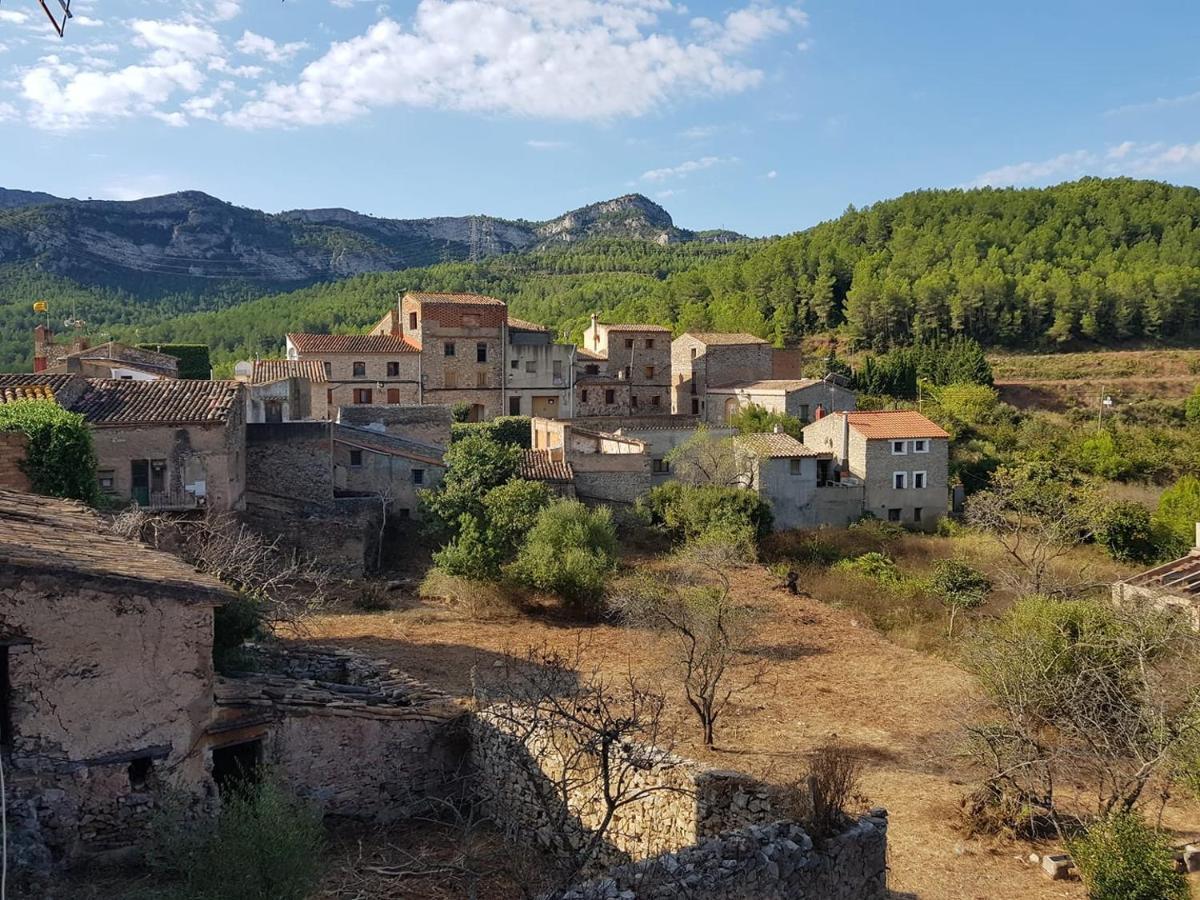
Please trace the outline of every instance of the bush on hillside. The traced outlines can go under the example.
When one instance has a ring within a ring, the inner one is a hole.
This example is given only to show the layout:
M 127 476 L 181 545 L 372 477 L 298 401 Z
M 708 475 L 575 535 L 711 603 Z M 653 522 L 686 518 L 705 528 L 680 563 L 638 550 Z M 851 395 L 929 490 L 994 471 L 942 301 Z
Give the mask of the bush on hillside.
M 773 521 L 770 505 L 756 493 L 745 489 L 712 485 L 691 485 L 672 481 L 654 488 L 638 500 L 638 509 L 650 523 L 661 528 L 677 541 L 691 541 L 714 527 L 748 529 L 760 540 L 770 534 Z
M 531 448 L 531 418 L 524 416 L 502 416 L 483 422 L 469 422 L 456 420 L 451 427 L 451 443 L 460 440 L 472 434 L 483 434 L 497 443 L 512 445 L 525 449 Z
M 22 469 L 29 478 L 35 492 L 82 501 L 95 505 L 99 499 L 95 453 L 91 434 L 83 417 L 67 411 L 52 400 L 24 400 L 0 405 L 0 431 L 18 431 L 26 436 L 28 447 Z
M 1165 554 L 1172 556 L 1181 556 L 1194 544 L 1196 523 L 1200 521 L 1200 478 L 1188 475 L 1181 478 L 1160 496 L 1158 506 L 1152 518 L 1154 526 L 1162 531 Z
M 1137 813 L 1114 813 L 1090 826 L 1084 834 L 1068 841 L 1068 846 L 1091 900 L 1187 900 L 1191 896 L 1186 877 L 1175 871 L 1170 843 L 1162 832 L 1150 827 Z
M 1149 563 L 1161 558 L 1160 536 L 1154 526 L 1150 512 L 1141 504 L 1133 501 L 1118 501 L 1107 506 L 1100 515 L 1095 534 L 1097 543 L 1104 547 L 1112 558 L 1122 562 Z
M 518 581 L 532 588 L 556 594 L 579 612 L 593 612 L 603 593 L 606 579 L 615 568 L 617 543 L 611 513 L 607 507 L 591 509 L 573 499 L 552 504 L 539 512 L 536 523 L 514 561 L 507 568 L 508 573 Z

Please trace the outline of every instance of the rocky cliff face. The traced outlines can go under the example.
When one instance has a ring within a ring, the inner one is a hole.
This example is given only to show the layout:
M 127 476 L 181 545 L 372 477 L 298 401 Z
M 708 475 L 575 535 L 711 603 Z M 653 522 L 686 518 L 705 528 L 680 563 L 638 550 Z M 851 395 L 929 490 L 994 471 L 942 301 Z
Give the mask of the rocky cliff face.
M 376 218 L 344 209 L 295 210 L 274 214 L 238 207 L 200 192 L 185 192 L 127 202 L 65 200 L 38 193 L 0 189 L 0 264 L 27 262 L 76 280 L 118 284 L 129 278 L 159 277 L 185 283 L 216 279 L 249 281 L 260 285 L 285 287 L 317 280 L 425 265 L 444 260 L 472 259 L 595 237 L 622 238 L 666 243 L 712 237 L 676 228 L 666 211 L 641 195 L 629 195 L 577 209 L 544 223 L 481 216 L 398 219 Z

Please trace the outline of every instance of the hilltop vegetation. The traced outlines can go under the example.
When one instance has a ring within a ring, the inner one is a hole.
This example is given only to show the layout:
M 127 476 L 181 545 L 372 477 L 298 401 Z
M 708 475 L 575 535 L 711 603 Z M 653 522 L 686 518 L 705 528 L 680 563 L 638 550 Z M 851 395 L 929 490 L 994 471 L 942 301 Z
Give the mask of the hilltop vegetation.
M 245 281 L 192 284 L 179 276 L 96 290 L 31 269 L 0 266 L 0 288 L 15 306 L 0 306 L 0 367 L 21 367 L 27 353 L 23 332 L 33 323 L 26 302 L 34 291 L 51 301 L 72 301 L 92 324 L 144 340 L 204 341 L 213 345 L 215 361 L 279 351 L 288 330 L 351 330 L 372 322 L 403 289 L 470 290 L 492 293 L 510 301 L 514 314 L 556 327 L 565 336 L 578 335 L 592 310 L 616 320 L 643 320 L 685 329 L 747 331 L 784 343 L 836 330 L 857 346 L 881 349 L 936 335 L 966 335 L 989 347 L 1054 349 L 1068 345 L 1187 341 L 1200 332 L 1200 190 L 1148 181 L 1085 179 L 1049 188 L 920 191 L 873 205 L 792 235 L 763 241 L 654 243 L 640 235 L 594 236 L 518 253 L 361 275 L 273 294 Z

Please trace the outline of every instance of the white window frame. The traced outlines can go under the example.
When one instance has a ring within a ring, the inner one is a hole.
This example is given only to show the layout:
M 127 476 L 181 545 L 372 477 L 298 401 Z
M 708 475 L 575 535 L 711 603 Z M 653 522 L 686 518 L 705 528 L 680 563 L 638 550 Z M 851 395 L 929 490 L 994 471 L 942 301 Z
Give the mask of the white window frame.
M 901 440 L 890 440 L 890 446 L 892 455 L 907 455 L 907 441 Z
M 929 453 L 929 443 L 928 439 L 915 439 L 912 443 L 913 453 Z
M 907 489 L 908 473 L 903 471 L 895 471 L 893 474 L 893 479 L 892 486 L 894 490 L 903 490 Z
M 924 489 L 928 486 L 927 471 L 913 471 L 911 481 L 914 490 Z

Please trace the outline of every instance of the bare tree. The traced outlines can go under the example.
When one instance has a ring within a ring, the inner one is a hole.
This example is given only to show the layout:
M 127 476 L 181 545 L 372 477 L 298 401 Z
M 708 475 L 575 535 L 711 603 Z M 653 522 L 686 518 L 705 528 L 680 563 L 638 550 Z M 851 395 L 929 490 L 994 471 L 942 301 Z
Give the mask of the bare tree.
M 117 515 L 111 526 L 116 533 L 144 541 L 154 547 L 174 552 L 199 570 L 220 580 L 242 593 L 261 602 L 265 621 L 270 625 L 286 624 L 300 627 L 304 618 L 322 606 L 332 580 L 328 572 L 295 551 L 290 552 L 281 546 L 278 539 L 268 540 L 238 521 L 234 514 L 209 510 L 202 518 L 194 519 L 149 514 L 136 507 Z
M 522 661 L 504 667 L 485 685 L 476 672 L 476 700 L 482 706 L 472 725 L 487 731 L 481 740 L 493 748 L 481 765 L 486 773 L 478 786 L 496 821 L 508 826 L 511 836 L 549 845 L 563 865 L 552 880 L 559 890 L 611 861 L 613 847 L 621 842 L 622 812 L 663 792 L 688 792 L 682 779 L 671 779 L 670 771 L 679 761 L 671 752 L 672 738 L 663 721 L 664 697 L 631 675 L 612 681 L 597 670 L 582 671 L 579 647 L 569 654 L 544 647 L 531 649 Z M 488 796 L 487 778 L 504 780 L 506 789 Z M 514 805 L 514 797 L 525 797 L 529 806 Z
M 714 745 L 716 723 L 734 696 L 761 682 L 765 674 L 764 662 L 747 657 L 756 617 L 754 609 L 732 599 L 728 569 L 745 563 L 741 546 L 706 541 L 683 551 L 669 570 L 636 575 L 619 583 L 612 593 L 612 603 L 619 615 L 631 625 L 655 628 L 669 639 L 672 666 L 681 680 L 687 702 L 700 724 L 705 746 Z
M 750 487 L 753 480 L 753 470 L 746 460 L 737 453 L 733 438 L 713 436 L 706 425 L 701 424 L 690 438 L 670 451 L 665 458 L 670 465 L 675 478 L 685 483 L 697 485 L 710 484 L 729 487 Z
M 1082 575 L 1073 583 L 1063 581 L 1056 573 L 1056 564 L 1080 545 L 1092 539 L 1100 500 L 1095 488 L 1069 476 L 1057 473 L 1051 467 L 1035 475 L 1031 470 L 1001 469 L 993 474 L 989 488 L 970 496 L 966 508 L 966 520 L 992 537 L 1002 548 L 1011 565 L 1001 575 L 1017 593 L 1069 593 L 1088 581 Z

